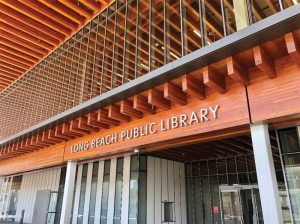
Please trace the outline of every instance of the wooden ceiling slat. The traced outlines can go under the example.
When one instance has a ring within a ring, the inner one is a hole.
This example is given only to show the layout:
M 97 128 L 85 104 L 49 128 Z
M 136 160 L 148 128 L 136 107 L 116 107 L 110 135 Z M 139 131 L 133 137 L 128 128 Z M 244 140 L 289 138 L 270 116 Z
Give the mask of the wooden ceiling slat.
M 25 59 L 14 55 L 10 53 L 8 53 L 4 51 L 3 52 L 0 48 L 0 55 L 4 57 L 8 58 L 12 60 L 14 60 L 23 64 L 30 66 L 31 66 L 35 63 L 29 61 Z
M 89 18 L 93 16 L 93 14 L 92 14 L 86 10 L 85 10 L 73 2 L 71 1 L 59 0 L 59 2 L 71 9 L 75 11 L 79 14 L 87 18 Z
M 20 68 L 29 69 L 30 67 L 30 66 L 19 62 L 15 60 L 13 60 L 11 59 L 0 55 L 0 61 L 15 65 L 15 66 Z
M 53 49 L 53 45 L 47 43 L 43 41 L 36 37 L 26 33 L 7 24 L 5 24 L 2 22 L 0 22 L 0 29 L 2 32 L 3 33 L 5 32 L 18 37 L 22 40 L 24 41 L 25 40 L 35 45 L 48 50 L 52 50 Z
M 81 3 L 94 10 L 95 11 L 101 10 L 101 4 L 100 4 L 97 2 L 95 2 L 91 0 L 80 0 Z M 107 2 L 103 0 L 100 0 L 101 3 L 105 5 L 107 5 Z
M 17 78 L 22 75 L 22 72 L 17 72 L 8 68 L 4 67 L 0 65 L 0 71 L 2 76 L 7 75 L 5 74 L 10 75 L 7 77 L 12 77 Z
M 0 73 L 2 78 L 7 78 L 7 79 L 12 81 L 12 82 L 17 78 L 20 76 L 13 74 L 12 74 L 6 71 L 4 71 L 0 69 Z
M 27 41 L 23 41 L 20 39 L 9 34 L 9 35 L 6 36 L 9 38 L 3 38 L 3 34 L 5 34 L 5 32 L 2 32 L 0 29 L 0 43 L 1 43 L 10 47 L 14 49 L 30 55 L 33 56 L 40 58 L 42 58 L 44 54 L 46 54 L 48 51 L 44 49 L 35 48 L 33 51 L 32 48 L 34 48 L 32 44 L 28 43 Z M 12 38 L 11 39 L 8 37 L 12 36 Z
M 30 32 L 31 28 L 32 28 L 39 31 L 38 34 L 38 35 L 42 35 L 43 33 L 48 34 L 43 36 L 46 37 L 48 35 L 55 39 L 62 41 L 65 39 L 65 35 L 62 34 L 32 19 L 4 5 L 0 4 L 0 12 L 1 12 L 7 16 L 5 17 L 1 17 L 1 19 L 7 18 L 8 20 L 8 24 L 14 24 L 14 21 L 11 20 L 16 20 L 20 22 L 20 24 L 24 26 L 27 29 L 23 31 L 25 31 L 29 30 Z
M 2 60 L 1 61 L 1 56 L 0 58 L 0 65 L 7 68 L 17 72 L 24 72 L 27 70 L 23 68 L 21 68 L 17 67 L 19 66 L 13 65 Z
M 21 2 L 29 7 L 42 13 L 48 17 L 56 21 L 65 26 L 70 28 L 74 31 L 78 29 L 78 24 L 80 23 L 77 23 L 70 19 L 66 17 L 49 7 L 37 1 L 19 0 Z
M 63 34 L 67 35 L 71 35 L 71 29 L 68 28 L 58 23 L 54 20 L 31 8 L 21 3 L 16 0 L 10 0 L 8 1 L 3 1 L 2 3 L 16 10 L 33 19 Z
M 47 0 L 40 0 L 40 2 L 41 2 L 48 7 L 51 8 L 56 11 L 70 19 L 75 22 L 82 25 L 85 21 L 85 19 L 84 17 L 77 14 L 72 10 L 66 10 L 66 6 L 65 8 L 64 5 L 59 2 L 55 1 Z
M 0 44 L 0 49 L 8 53 L 18 56 L 22 58 L 24 58 L 29 61 L 34 62 L 34 63 L 38 61 L 38 58 L 32 56 L 28 54 L 22 52 L 18 50 L 16 50 L 12 48 L 2 44 Z

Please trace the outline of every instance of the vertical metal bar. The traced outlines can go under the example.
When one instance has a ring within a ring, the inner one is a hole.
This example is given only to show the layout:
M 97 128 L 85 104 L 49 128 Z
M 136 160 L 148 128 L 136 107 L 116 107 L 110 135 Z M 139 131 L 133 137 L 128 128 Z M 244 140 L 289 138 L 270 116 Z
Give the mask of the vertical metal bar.
M 234 157 L 235 161 L 235 168 L 237 179 L 237 183 L 240 184 L 239 181 L 238 171 L 237 162 L 237 157 Z
M 164 64 L 167 64 L 169 62 L 168 57 L 169 56 L 168 51 L 169 47 L 168 40 L 169 31 L 168 26 L 169 21 L 168 10 L 169 7 L 168 0 L 163 0 L 163 5 L 164 21 L 164 39 Z
M 186 53 L 186 37 L 185 39 L 186 29 L 184 23 L 184 19 L 186 19 L 186 16 L 184 4 L 183 1 L 185 0 L 180 0 L 179 5 L 180 3 L 180 26 L 181 34 L 180 32 L 181 36 L 180 34 L 181 40 L 181 56 L 184 56 Z
M 101 79 L 100 84 L 100 95 L 102 94 L 103 88 L 103 80 L 104 68 L 104 64 L 106 51 L 106 47 L 107 31 L 108 19 L 107 17 L 105 20 L 105 25 L 104 40 L 103 52 L 102 65 Z M 108 12 L 109 7 L 107 7 L 106 10 L 106 16 L 108 17 L 108 14 L 109 10 Z
M 126 75 L 125 70 L 125 66 L 126 68 L 125 63 L 126 63 L 125 60 L 127 53 L 127 48 L 126 50 L 127 44 L 127 37 L 128 21 L 128 2 L 126 2 L 125 5 L 125 19 L 124 36 L 123 53 L 123 60 L 122 65 L 123 63 L 122 70 L 122 84 L 124 84 L 125 76 Z
M 205 211 L 204 200 L 204 196 L 202 184 L 202 180 L 201 167 L 201 162 L 198 162 L 199 172 L 200 190 L 201 188 L 201 208 L 202 216 L 201 214 L 202 223 L 205 223 L 204 216 L 205 218 Z
M 112 57 L 112 63 L 111 67 L 112 65 L 111 74 L 111 84 L 110 82 L 111 86 L 110 86 L 112 90 L 113 86 L 114 78 L 115 67 L 114 69 L 115 63 L 115 54 L 116 42 L 116 38 L 117 24 L 118 10 L 117 12 L 119 5 L 119 0 L 116 0 L 115 6 L 116 8 L 115 7 L 115 12 L 113 13 L 115 18 L 114 19 L 114 27 L 113 36 L 114 34 L 113 40 Z
M 83 42 L 82 37 L 79 38 L 81 38 L 79 51 L 79 55 L 78 64 L 77 71 L 75 75 L 76 75 L 75 81 L 75 85 L 73 97 L 73 106 L 75 106 L 76 98 L 77 85 L 79 73 L 80 62 L 82 51 L 82 44 L 83 46 L 82 42 L 82 40 Z
M 253 24 L 253 20 L 252 5 L 252 0 L 246 0 L 248 15 L 248 19 L 249 25 Z
M 292 209 L 293 207 L 292 208 L 290 197 L 290 193 L 287 180 L 287 176 L 285 170 L 284 162 L 283 161 L 283 156 L 280 141 L 279 137 L 278 130 L 276 130 L 276 139 L 277 141 L 279 154 L 281 165 L 284 178 L 284 183 L 286 188 L 287 194 L 288 204 L 290 216 L 292 224 L 296 223 L 295 222 Z
M 93 98 L 94 81 L 95 70 L 96 58 L 98 47 L 98 37 L 100 22 L 100 16 L 99 14 L 95 20 L 98 21 L 97 25 L 96 25 L 97 27 L 95 32 L 96 36 L 95 41 L 94 54 L 92 68 L 92 75 L 91 84 L 90 95 L 90 99 Z
M 219 171 L 218 160 L 216 160 L 217 173 L 218 187 L 219 200 L 220 212 L 221 223 L 223 223 L 224 218 L 223 209 L 222 195 L 220 189 L 220 187 L 219 174 L 220 176 Z
M 88 36 L 88 40 L 86 53 L 86 57 L 83 65 L 85 64 L 85 67 L 83 73 L 83 84 L 81 88 L 81 90 L 80 97 L 81 95 L 80 103 L 84 102 L 83 101 L 85 89 L 86 80 L 86 76 L 88 61 L 88 59 L 90 47 L 89 48 L 91 34 L 92 30 L 92 22 L 91 20 L 89 24 L 90 28 L 89 26 Z M 85 35 L 87 34 L 82 34 Z
M 226 20 L 225 9 L 224 0 L 220 0 L 221 6 L 222 17 L 223 27 L 224 37 L 228 36 L 227 35 L 227 31 Z
M 211 218 L 211 222 L 214 223 L 213 207 L 213 197 L 212 193 L 213 195 L 211 188 L 211 179 L 209 166 L 209 162 L 207 159 L 206 163 L 208 174 L 208 184 L 210 199 L 210 205 L 211 213 L 210 211 Z
M 206 30 L 205 19 L 206 21 L 205 7 L 203 1 L 207 1 L 205 0 L 198 0 L 199 10 L 198 8 L 199 12 L 199 25 L 201 37 L 200 36 L 201 40 L 201 45 L 202 47 L 206 45 Z
M 246 167 L 247 176 L 248 184 L 250 185 L 251 184 L 250 181 L 250 175 L 249 168 L 248 159 L 247 155 L 245 155 Z
M 152 33 L 153 35 L 152 28 L 153 12 L 153 0 L 149 0 L 149 25 L 148 30 L 149 34 L 148 39 L 148 43 L 149 47 L 148 52 L 148 70 L 149 72 L 152 71 L 152 49 L 153 45 L 152 40 Z
M 139 29 L 139 15 L 140 11 L 139 13 L 140 8 L 139 3 L 140 0 L 135 0 L 137 1 L 136 5 L 137 9 L 136 12 L 137 10 L 136 21 L 136 35 L 135 40 L 136 38 L 135 48 L 136 46 L 135 53 L 135 78 L 137 78 L 138 70 L 138 58 L 139 52 L 138 45 Z
M 279 0 L 279 2 L 280 10 L 283 11 L 285 7 L 285 5 L 284 0 Z
M 225 159 L 225 166 L 226 172 L 227 184 L 229 184 L 228 170 L 227 157 Z

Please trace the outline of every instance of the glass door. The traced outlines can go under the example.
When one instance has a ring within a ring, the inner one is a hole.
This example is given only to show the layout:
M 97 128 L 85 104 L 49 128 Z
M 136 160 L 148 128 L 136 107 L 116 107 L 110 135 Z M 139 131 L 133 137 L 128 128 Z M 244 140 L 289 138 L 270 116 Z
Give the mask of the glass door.
M 263 224 L 263 219 L 261 206 L 260 201 L 259 191 L 257 186 L 247 185 L 240 185 L 236 186 L 220 186 L 220 198 L 222 213 L 222 224 Z
M 238 189 L 233 189 L 231 190 L 221 190 L 220 193 L 221 200 L 220 200 L 222 204 L 222 214 L 223 224 L 243 224 L 243 215 L 241 203 L 240 190 Z

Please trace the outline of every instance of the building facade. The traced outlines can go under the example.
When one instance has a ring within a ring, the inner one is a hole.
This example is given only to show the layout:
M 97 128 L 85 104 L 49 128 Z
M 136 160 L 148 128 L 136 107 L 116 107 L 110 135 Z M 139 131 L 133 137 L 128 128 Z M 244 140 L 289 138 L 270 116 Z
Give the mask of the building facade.
M 41 11 L 47 18 L 62 13 L 57 22 L 80 19 L 67 11 L 71 9 L 82 14 L 95 15 L 86 18 L 85 25 L 72 33 L 43 59 L 0 93 L 0 222 L 65 224 L 69 223 L 88 224 L 156 224 L 160 223 L 177 224 L 262 224 L 300 224 L 300 165 L 298 157 L 300 152 L 300 5 L 298 0 L 200 0 L 196 1 L 182 0 L 117 0 L 96 9 L 98 1 L 78 1 L 78 5 L 69 3 L 43 3 L 9 2 L 0 3 L 0 10 L 7 22 L 9 17 L 38 19 L 25 7 L 48 7 L 50 11 Z M 9 61 L 1 63 L 7 55 L 0 57 L 0 72 L 17 71 L 29 56 Z M 69 9 L 64 11 L 59 4 L 69 5 Z M 0 37 L 0 49 L 5 48 Z M 49 31 L 55 26 L 47 23 Z M 38 26 L 32 24 L 27 20 L 28 26 Z M 14 54 L 23 48 L 15 49 Z

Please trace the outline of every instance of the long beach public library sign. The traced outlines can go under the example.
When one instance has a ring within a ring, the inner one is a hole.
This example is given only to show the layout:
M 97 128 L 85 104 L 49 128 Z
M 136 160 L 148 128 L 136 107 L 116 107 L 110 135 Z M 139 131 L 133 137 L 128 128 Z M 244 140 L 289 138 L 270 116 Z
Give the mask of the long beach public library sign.
M 183 113 L 178 116 L 173 116 L 169 118 L 154 122 L 148 123 L 128 129 L 125 129 L 118 132 L 105 135 L 101 136 L 75 144 L 71 145 L 71 153 L 75 153 L 85 151 L 90 149 L 101 148 L 101 146 L 109 145 L 114 144 L 120 141 L 124 141 L 142 137 L 143 136 L 152 135 L 181 127 L 187 126 L 191 126 L 195 124 L 205 122 L 214 119 L 218 118 L 219 105 L 215 105 L 205 108 L 201 108 L 197 111 L 193 111 L 188 114 Z

